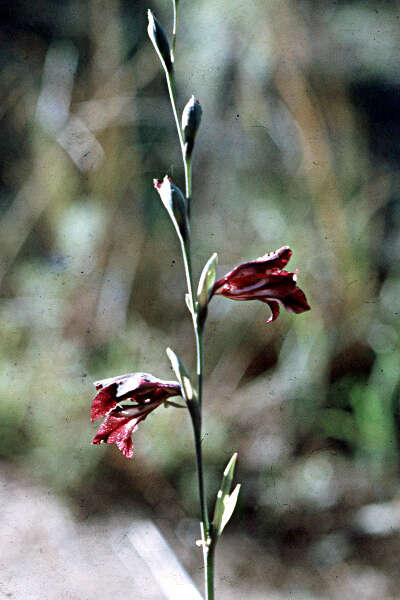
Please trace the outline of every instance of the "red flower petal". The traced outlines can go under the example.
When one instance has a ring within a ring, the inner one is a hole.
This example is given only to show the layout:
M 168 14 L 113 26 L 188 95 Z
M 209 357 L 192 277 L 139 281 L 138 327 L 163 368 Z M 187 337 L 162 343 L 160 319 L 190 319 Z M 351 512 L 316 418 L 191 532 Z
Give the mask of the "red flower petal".
M 264 302 L 268 304 L 268 305 L 271 310 L 271 316 L 267 319 L 267 324 L 272 322 L 277 319 L 280 313 L 280 306 L 278 301 L 271 301 L 265 300 Z
M 242 278 L 244 279 L 243 284 L 246 280 L 250 281 L 262 278 L 267 274 L 275 270 L 278 272 L 287 264 L 290 259 L 292 252 L 288 246 L 284 246 L 274 252 L 268 253 L 261 257 L 255 260 L 240 264 L 233 269 L 221 279 L 214 283 L 213 294 L 223 294 L 221 289 L 225 284 L 235 282 L 239 283 Z
M 163 402 L 157 401 L 155 402 L 146 404 L 139 407 L 130 407 L 122 410 L 118 409 L 108 414 L 104 420 L 97 433 L 93 439 L 91 444 L 99 444 L 103 443 L 116 444 L 123 455 L 130 459 L 133 457 L 133 445 L 131 436 L 137 428 L 139 423 L 143 420 Z
M 292 252 L 288 246 L 284 246 L 276 251 L 265 255 L 256 260 L 240 264 L 213 285 L 213 294 L 222 295 L 230 299 L 241 301 L 257 299 L 266 303 L 270 306 L 272 314 L 268 322 L 275 320 L 279 314 L 279 302 L 290 312 L 300 313 L 310 309 L 304 294 L 296 285 L 296 278 L 297 272 L 291 273 L 283 269 L 290 259 Z
M 147 399 L 154 400 L 163 400 L 173 396 L 180 395 L 180 387 L 177 382 L 158 379 L 151 375 L 146 373 L 132 373 L 106 379 L 95 382 L 96 389 L 99 390 L 92 403 L 91 414 L 91 420 L 106 416 L 121 400 L 129 398 L 140 403 Z
M 128 458 L 132 458 L 133 452 L 133 444 L 131 438 L 131 436 L 136 427 L 140 419 L 132 419 L 132 418 L 109 414 L 103 422 L 97 433 L 93 439 L 92 444 L 110 443 L 115 443 L 122 453 Z
M 292 252 L 289 246 L 285 246 L 273 252 L 268 253 L 255 261 L 256 262 L 265 264 L 267 270 L 276 269 L 283 269 L 289 261 L 292 255 Z
M 114 383 L 102 389 L 98 393 L 95 397 L 92 403 L 91 410 L 91 422 L 98 418 L 104 417 L 108 412 L 114 408 L 117 404 L 116 396 L 117 384 Z
M 306 297 L 304 293 L 300 288 L 296 287 L 291 294 L 282 300 L 282 303 L 287 311 L 298 314 L 306 311 L 310 310 Z

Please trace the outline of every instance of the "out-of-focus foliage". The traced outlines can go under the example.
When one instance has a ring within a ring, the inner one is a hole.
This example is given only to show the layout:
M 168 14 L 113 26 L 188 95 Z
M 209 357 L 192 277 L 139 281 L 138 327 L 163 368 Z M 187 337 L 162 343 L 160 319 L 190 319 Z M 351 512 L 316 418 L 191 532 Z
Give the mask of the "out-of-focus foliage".
M 238 512 L 229 527 L 253 537 L 293 568 L 337 568 L 342 575 L 349 565 L 369 565 L 385 578 L 385 589 L 373 597 L 389 597 L 398 575 L 388 561 L 376 559 L 376 534 L 398 546 L 399 419 L 398 414 L 400 278 L 399 263 L 400 4 L 396 2 L 255 0 L 248 1 L 181 0 L 176 66 L 179 104 L 182 109 L 192 93 L 201 101 L 203 116 L 194 154 L 192 227 L 195 271 L 198 275 L 212 252 L 219 252 L 218 277 L 240 262 L 287 244 L 295 251 L 289 267 L 299 269 L 299 285 L 305 290 L 313 310 L 298 317 L 286 313 L 267 327 L 267 309 L 259 303 L 236 303 L 213 298 L 207 320 L 204 446 L 210 495 L 217 490 L 223 465 L 235 449 L 239 452 L 238 479 L 243 482 Z M 174 520 L 174 508 L 161 508 L 174 495 L 189 516 L 197 516 L 193 451 L 188 414 L 171 408 L 158 411 L 135 433 L 133 462 L 125 461 L 114 447 L 90 447 L 95 428 L 88 422 L 94 380 L 133 371 L 150 372 L 163 379 L 172 377 L 165 347 L 174 347 L 189 368 L 193 362 L 193 340 L 184 297 L 184 279 L 177 239 L 151 181 L 170 173 L 181 187 L 183 176 L 176 133 L 162 71 L 146 33 L 146 7 L 142 1 L 21 1 L 1 9 L 0 58 L 0 198 L 1 456 L 19 464 L 70 499 L 86 493 L 112 470 L 122 473 L 154 508 Z M 171 1 L 158 0 L 150 5 L 168 33 L 171 28 Z M 370 506 L 393 506 L 389 530 L 367 516 Z M 325 575 L 319 575 L 326 594 L 332 597 Z M 300 578 L 310 598 L 312 584 Z

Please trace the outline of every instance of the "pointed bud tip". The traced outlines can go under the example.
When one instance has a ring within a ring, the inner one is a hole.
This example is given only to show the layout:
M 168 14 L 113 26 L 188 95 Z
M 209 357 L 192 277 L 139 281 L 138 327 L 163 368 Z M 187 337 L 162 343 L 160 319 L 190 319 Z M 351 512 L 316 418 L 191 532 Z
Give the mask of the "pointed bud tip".
M 185 152 L 186 158 L 190 158 L 193 150 L 196 135 L 200 125 L 202 112 L 201 106 L 198 100 L 192 94 L 183 110 L 182 117 L 182 127 L 183 137 L 185 144 Z
M 147 28 L 148 34 L 158 54 L 165 69 L 171 74 L 173 68 L 170 48 L 167 36 L 162 26 L 158 21 L 150 9 L 147 10 L 148 19 L 148 26 Z
M 169 182 L 169 183 L 173 183 L 173 179 L 167 175 L 164 176 L 163 180 L 155 178 L 153 180 L 153 185 L 155 189 L 159 191 L 162 187 L 164 183 Z
M 235 466 L 238 455 L 238 454 L 236 451 L 232 456 L 226 467 L 224 471 L 224 476 L 227 476 L 228 474 Z

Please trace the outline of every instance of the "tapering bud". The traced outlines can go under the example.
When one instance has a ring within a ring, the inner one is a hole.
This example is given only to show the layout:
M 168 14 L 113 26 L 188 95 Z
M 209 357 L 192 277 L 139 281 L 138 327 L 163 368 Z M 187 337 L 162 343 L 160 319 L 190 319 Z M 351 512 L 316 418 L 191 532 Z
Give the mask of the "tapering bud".
M 178 235 L 186 245 L 189 241 L 190 236 L 189 229 L 189 225 L 187 215 L 187 210 L 186 199 L 181 191 L 173 182 L 171 178 L 170 179 L 167 174 L 162 181 L 154 179 L 153 183 L 155 188 L 159 194 L 162 201 L 170 216 Z
M 232 515 L 236 505 L 240 488 L 240 484 L 236 485 L 235 489 L 231 492 L 232 483 L 237 457 L 237 453 L 234 453 L 224 471 L 220 488 L 218 492 L 214 511 L 213 524 L 213 528 L 214 536 L 216 536 L 215 543 L 221 535 L 225 527 Z
M 170 48 L 167 36 L 163 28 L 150 9 L 148 9 L 148 34 L 151 40 L 164 68 L 171 74 L 173 67 Z
M 191 416 L 193 422 L 195 426 L 200 427 L 201 417 L 198 405 L 198 399 L 196 390 L 192 386 L 187 371 L 179 358 L 171 348 L 167 348 L 166 351 L 172 367 L 175 373 L 181 388 L 181 394 L 185 401 Z
M 196 135 L 200 125 L 202 112 L 201 106 L 198 100 L 192 95 L 185 107 L 182 114 L 182 127 L 186 158 L 190 158 L 193 150 Z
M 204 267 L 199 281 L 197 293 L 197 304 L 198 312 L 197 310 L 199 328 L 203 328 L 207 313 L 208 303 L 211 297 L 216 277 L 216 268 L 218 257 L 216 253 L 214 253 Z

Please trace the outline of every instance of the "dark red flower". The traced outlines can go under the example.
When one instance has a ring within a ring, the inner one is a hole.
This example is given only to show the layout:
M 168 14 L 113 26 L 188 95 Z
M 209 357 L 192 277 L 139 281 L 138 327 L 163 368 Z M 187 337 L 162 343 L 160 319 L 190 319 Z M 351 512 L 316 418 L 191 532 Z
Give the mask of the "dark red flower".
M 120 451 L 128 458 L 132 458 L 133 452 L 133 445 L 131 437 L 132 433 L 137 429 L 138 423 L 146 418 L 148 414 L 158 407 L 163 401 L 154 401 L 146 404 L 124 408 L 117 408 L 111 411 L 106 417 L 94 438 L 91 444 L 99 444 L 103 443 L 116 444 Z
M 293 253 L 287 245 L 273 252 L 269 253 L 253 261 L 247 262 L 239 265 L 214 284 L 212 295 L 221 295 L 234 300 L 259 300 L 268 304 L 272 313 L 267 323 L 274 321 L 279 315 L 281 303 L 288 312 L 300 313 L 310 310 L 304 292 L 296 286 L 297 272 L 293 273 L 283 270 Z
M 91 421 L 105 416 L 123 400 L 130 399 L 138 403 L 144 403 L 145 400 L 158 401 L 162 402 L 169 397 L 180 395 L 180 388 L 178 383 L 174 381 L 164 381 L 146 373 L 132 373 L 98 381 L 94 384 L 97 390 L 99 390 L 92 403 L 91 412 Z
M 91 420 L 101 417 L 106 417 L 93 440 L 92 444 L 109 443 L 115 443 L 122 453 L 128 458 L 132 458 L 133 450 L 131 435 L 137 428 L 139 422 L 145 419 L 147 415 L 168 399 L 181 393 L 179 384 L 175 381 L 166 381 L 158 379 L 149 374 L 143 373 L 132 373 L 96 382 L 95 386 L 99 391 L 93 401 L 91 411 Z M 137 404 L 120 404 L 129 400 Z

